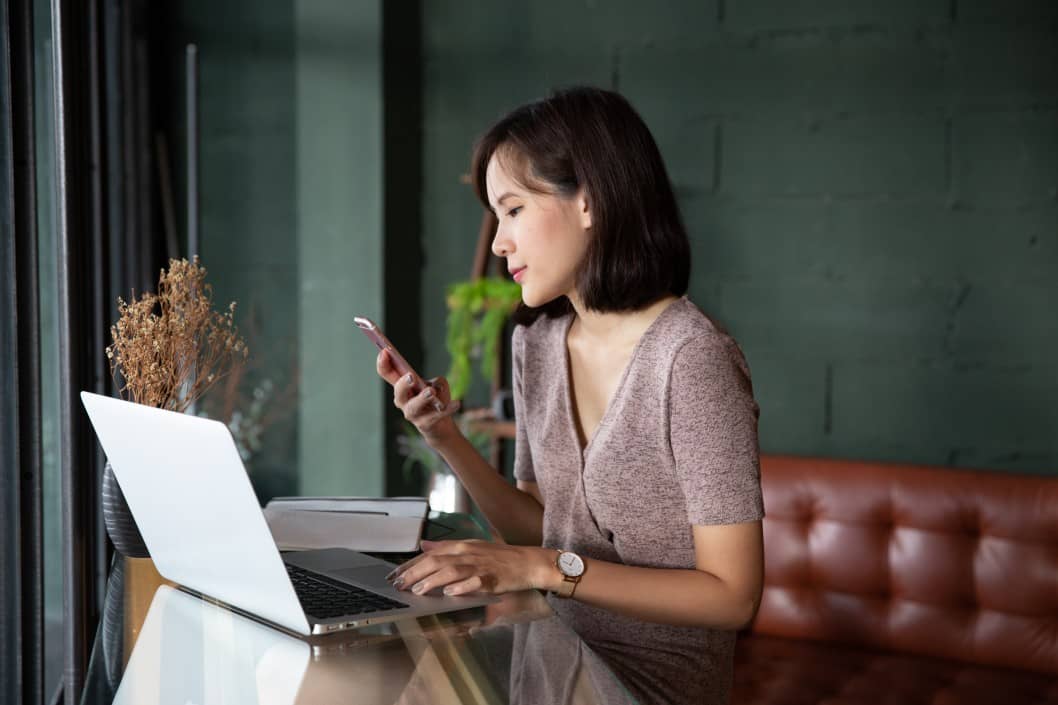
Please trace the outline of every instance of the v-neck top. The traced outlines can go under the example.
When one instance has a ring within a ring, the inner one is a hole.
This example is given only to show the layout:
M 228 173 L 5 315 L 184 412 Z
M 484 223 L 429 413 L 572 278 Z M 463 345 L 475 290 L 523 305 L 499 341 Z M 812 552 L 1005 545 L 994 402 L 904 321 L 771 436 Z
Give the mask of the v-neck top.
M 588 558 L 645 567 L 694 569 L 696 560 L 691 526 L 739 523 L 760 520 L 764 514 L 759 475 L 757 424 L 759 414 L 745 358 L 736 342 L 684 296 L 670 304 L 653 321 L 637 343 L 607 409 L 583 450 L 576 427 L 567 340 L 574 313 L 558 318 L 540 317 L 529 326 L 517 326 L 512 337 L 513 394 L 516 413 L 515 478 L 537 483 L 544 501 L 543 546 L 575 551 Z M 645 702 L 726 703 L 731 680 L 735 632 L 664 625 L 638 620 L 580 602 L 548 596 L 552 607 L 586 642 L 610 660 L 631 690 Z

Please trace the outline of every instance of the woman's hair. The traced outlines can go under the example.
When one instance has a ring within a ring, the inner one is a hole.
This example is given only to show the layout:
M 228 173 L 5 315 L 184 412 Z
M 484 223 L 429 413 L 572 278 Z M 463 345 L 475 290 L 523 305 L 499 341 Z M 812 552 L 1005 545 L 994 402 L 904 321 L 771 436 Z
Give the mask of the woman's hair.
M 583 186 L 592 217 L 591 239 L 577 279 L 577 288 L 586 308 L 602 312 L 638 310 L 669 294 L 683 296 L 689 283 L 690 245 L 658 147 L 643 120 L 625 98 L 614 92 L 588 87 L 577 87 L 555 92 L 549 98 L 518 107 L 490 128 L 475 145 L 470 172 L 478 198 L 489 209 L 485 175 L 490 160 L 495 154 L 513 179 L 531 191 L 571 197 Z M 561 297 L 536 309 L 521 304 L 514 320 L 526 324 L 542 313 L 557 317 L 571 310 L 567 297 Z

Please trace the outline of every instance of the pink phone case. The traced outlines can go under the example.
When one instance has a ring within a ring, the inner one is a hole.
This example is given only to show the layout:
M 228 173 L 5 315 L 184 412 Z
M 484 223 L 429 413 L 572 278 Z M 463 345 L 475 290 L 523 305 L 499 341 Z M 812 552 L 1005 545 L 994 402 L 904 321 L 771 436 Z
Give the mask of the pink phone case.
M 425 383 L 422 379 L 387 338 L 373 321 L 365 317 L 354 317 L 354 321 L 357 326 L 376 346 L 380 350 L 387 350 L 394 368 L 402 375 L 413 374 L 413 391 L 417 394 L 425 388 Z

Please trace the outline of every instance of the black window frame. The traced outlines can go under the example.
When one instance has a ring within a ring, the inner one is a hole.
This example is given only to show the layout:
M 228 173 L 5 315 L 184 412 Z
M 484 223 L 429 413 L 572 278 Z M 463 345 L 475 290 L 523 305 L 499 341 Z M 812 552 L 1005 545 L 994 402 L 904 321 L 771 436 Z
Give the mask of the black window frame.
M 0 244 L 0 361 L 0 567 L 0 691 L 0 701 L 16 703 L 44 703 L 44 646 L 42 480 L 39 307 L 34 138 L 32 27 L 32 0 L 2 0 L 0 34 L 0 165 L 0 221 L 4 235 Z
M 50 0 L 54 92 L 49 106 L 34 105 L 33 0 L 0 0 L 0 224 L 3 228 L 0 246 L 0 467 L 0 683 L 0 702 L 28 705 L 80 702 L 112 553 L 100 517 L 100 479 L 104 460 L 79 399 L 81 389 L 107 394 L 113 391 L 104 350 L 118 295 L 151 286 L 166 253 L 159 216 L 150 83 L 150 39 L 153 17 L 149 0 Z M 61 685 L 44 683 L 43 476 L 41 374 L 57 377 L 61 399 L 57 422 L 61 438 L 63 609 L 63 673 Z M 39 140 L 52 140 L 55 154 L 58 332 L 59 361 L 57 370 L 41 370 L 39 251 L 36 145 Z M 35 134 L 35 111 L 46 108 L 54 112 L 55 134 Z

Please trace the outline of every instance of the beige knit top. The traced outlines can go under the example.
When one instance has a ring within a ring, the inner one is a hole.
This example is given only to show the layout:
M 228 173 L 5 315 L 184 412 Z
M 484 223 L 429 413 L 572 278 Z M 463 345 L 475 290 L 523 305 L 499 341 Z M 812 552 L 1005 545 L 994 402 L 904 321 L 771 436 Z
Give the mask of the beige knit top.
M 747 365 L 738 345 L 684 296 L 665 308 L 638 341 L 608 409 L 582 451 L 574 420 L 566 339 L 574 314 L 552 319 L 542 316 L 528 327 L 518 326 L 513 335 L 513 388 L 517 424 L 515 478 L 538 483 L 544 502 L 543 545 L 570 550 L 589 558 L 638 566 L 691 569 L 696 565 L 691 525 L 741 523 L 764 517 L 759 477 L 757 422 L 759 410 L 754 399 Z M 670 626 L 640 621 L 572 600 L 548 597 L 554 610 L 594 651 L 607 660 L 636 697 L 645 702 L 688 703 L 726 703 L 731 687 L 734 632 Z

